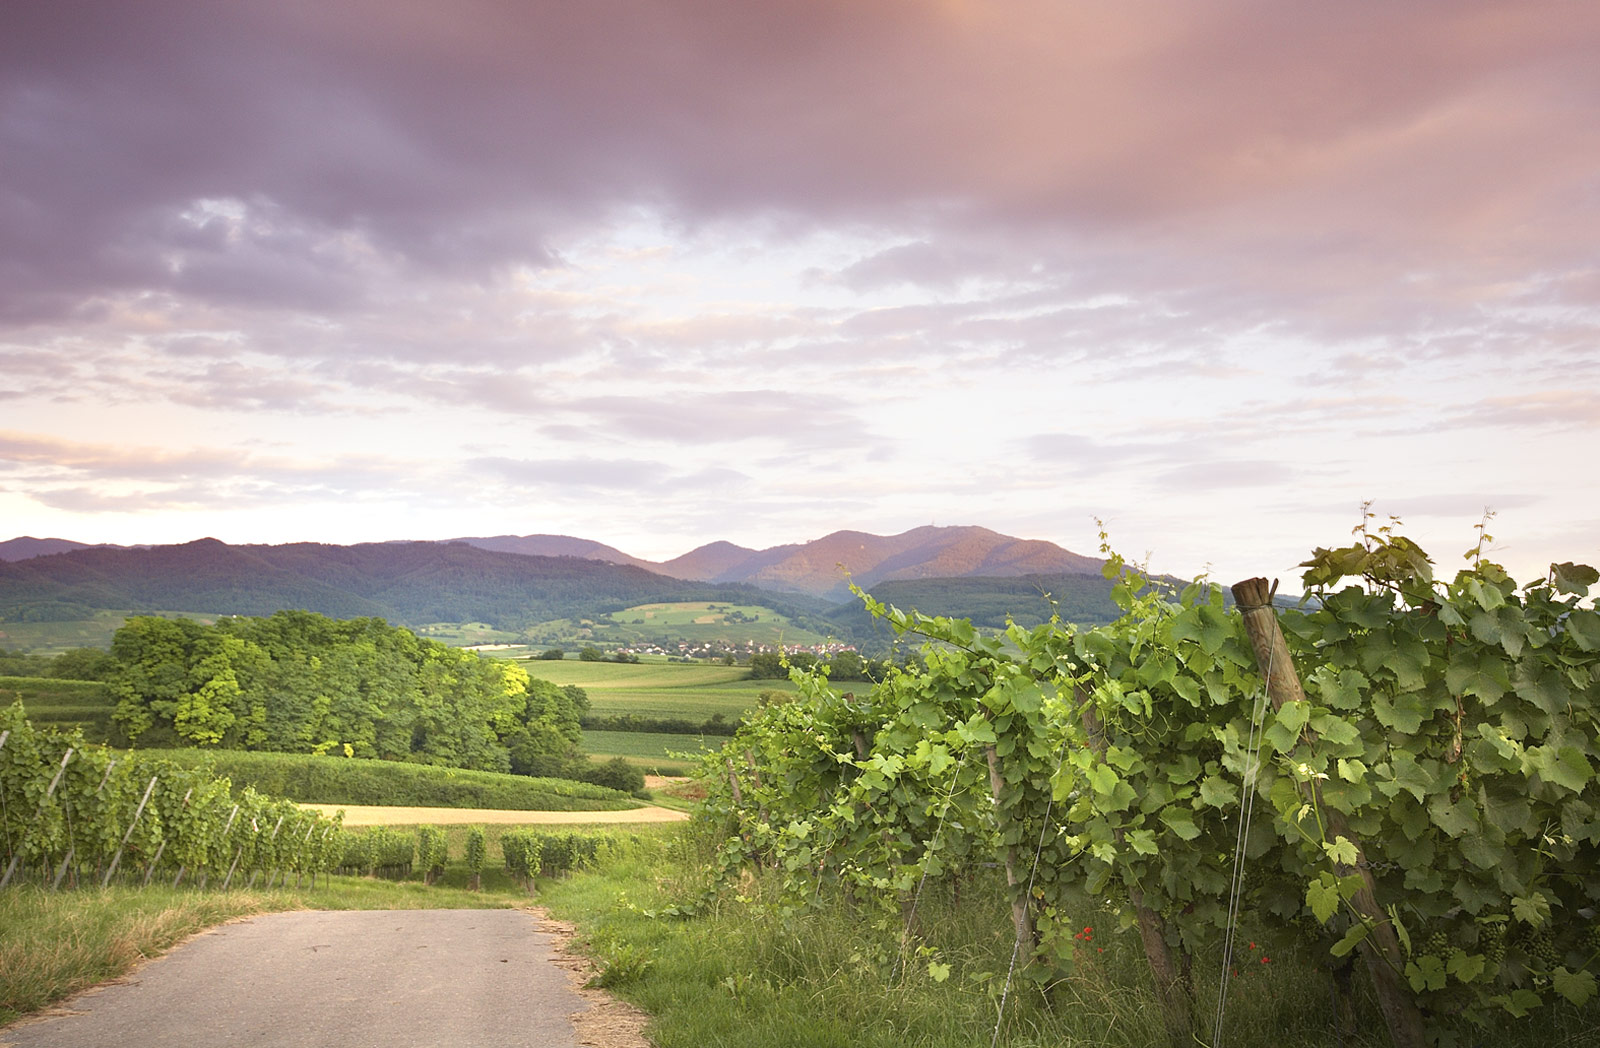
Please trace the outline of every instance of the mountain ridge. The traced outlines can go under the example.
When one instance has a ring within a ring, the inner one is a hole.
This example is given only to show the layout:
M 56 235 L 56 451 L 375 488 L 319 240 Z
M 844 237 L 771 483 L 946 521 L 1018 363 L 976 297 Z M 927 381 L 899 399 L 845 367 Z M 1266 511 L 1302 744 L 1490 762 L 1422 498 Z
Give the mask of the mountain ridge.
M 214 539 L 197 540 L 236 550 L 363 549 L 464 545 L 493 554 L 579 560 L 642 570 L 670 580 L 720 585 L 739 584 L 833 600 L 845 598 L 851 581 L 866 588 L 881 582 L 941 578 L 1090 574 L 1100 571 L 1103 560 L 1078 554 L 1045 540 L 1021 539 L 975 525 L 943 526 L 924 525 L 889 537 L 846 528 L 806 542 L 754 549 L 723 540 L 707 543 L 668 561 L 654 562 L 636 557 L 608 544 L 575 536 L 543 534 L 462 537 L 440 541 L 408 540 L 340 546 L 316 543 L 229 546 Z M 63 539 L 34 539 L 26 536 L 0 543 L 0 562 L 25 563 L 36 558 L 93 551 L 124 551 L 137 548 L 176 549 L 193 544 L 154 547 L 94 546 Z M 269 559 L 282 559 L 290 554 L 270 554 Z

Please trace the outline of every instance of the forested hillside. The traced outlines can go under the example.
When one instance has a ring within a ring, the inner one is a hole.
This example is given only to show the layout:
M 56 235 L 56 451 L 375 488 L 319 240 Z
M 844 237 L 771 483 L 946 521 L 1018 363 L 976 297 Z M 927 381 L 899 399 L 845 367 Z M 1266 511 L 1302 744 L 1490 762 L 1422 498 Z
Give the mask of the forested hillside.
M 91 609 L 138 609 L 264 615 L 286 608 L 303 609 L 337 618 L 380 617 L 399 624 L 482 621 L 508 630 L 601 607 L 620 608 L 652 600 L 732 599 L 760 604 L 766 595 L 752 587 L 716 586 L 673 579 L 638 568 L 573 557 L 551 557 L 489 551 L 461 543 L 374 543 L 346 546 L 303 543 L 272 546 L 232 546 L 208 538 L 191 543 L 145 549 L 89 548 L 0 565 L 0 618 L 18 621 L 85 618 Z

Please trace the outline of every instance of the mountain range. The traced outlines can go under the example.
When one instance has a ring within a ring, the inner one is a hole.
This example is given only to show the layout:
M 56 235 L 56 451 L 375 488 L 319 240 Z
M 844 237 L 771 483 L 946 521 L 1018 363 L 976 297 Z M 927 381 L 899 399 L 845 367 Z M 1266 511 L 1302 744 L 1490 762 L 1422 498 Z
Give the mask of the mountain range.
M 836 599 L 847 598 L 849 580 L 868 588 L 881 582 L 921 579 L 1098 573 L 1104 561 L 1071 552 L 1047 541 L 1019 539 L 976 526 L 941 527 L 923 526 L 891 537 L 845 529 L 806 543 L 781 545 L 758 550 L 723 541 L 709 543 L 668 561 L 652 562 L 633 557 L 613 547 L 589 540 L 557 535 L 469 537 L 453 540 L 488 550 L 545 556 L 572 556 L 642 568 L 677 579 L 725 584 L 743 584 Z
M 558 535 L 470 537 L 440 542 L 422 541 L 355 544 L 229 545 L 214 539 L 150 547 L 94 546 L 69 540 L 22 537 L 0 542 L 0 618 L 69 619 L 93 609 L 158 609 L 258 615 L 282 608 L 304 608 L 337 617 L 376 615 L 404 624 L 481 621 L 507 628 L 650 601 L 710 599 L 762 604 L 799 616 L 823 615 L 849 602 L 848 581 L 946 605 L 922 608 L 930 613 L 957 614 L 974 600 L 1061 591 L 1062 586 L 1093 593 L 1093 603 L 1105 603 L 1100 561 L 1042 541 L 1016 539 L 980 527 L 927 527 L 888 537 L 844 530 L 810 542 L 755 550 L 727 542 L 712 542 L 666 562 L 649 562 L 597 541 Z M 1006 585 L 987 585 L 983 579 L 1006 579 Z

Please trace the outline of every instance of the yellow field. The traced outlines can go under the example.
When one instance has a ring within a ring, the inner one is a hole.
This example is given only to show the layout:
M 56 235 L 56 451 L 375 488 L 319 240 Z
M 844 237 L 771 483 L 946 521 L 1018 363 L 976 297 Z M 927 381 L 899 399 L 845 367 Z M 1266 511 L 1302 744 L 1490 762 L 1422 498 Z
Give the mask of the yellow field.
M 344 825 L 353 826 L 484 824 L 577 825 L 678 822 L 687 819 L 686 813 L 653 806 L 617 811 L 539 811 L 419 807 L 311 804 L 300 805 L 330 816 L 341 810 L 345 812 Z

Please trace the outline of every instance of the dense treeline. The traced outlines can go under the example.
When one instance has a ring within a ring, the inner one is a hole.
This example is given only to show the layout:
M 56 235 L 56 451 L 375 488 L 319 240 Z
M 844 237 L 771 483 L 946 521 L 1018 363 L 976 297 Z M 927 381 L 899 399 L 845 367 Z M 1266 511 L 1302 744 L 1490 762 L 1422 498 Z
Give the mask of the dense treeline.
M 209 626 L 182 619 L 132 617 L 113 639 L 108 682 L 117 702 L 113 720 L 129 742 L 138 745 L 185 745 L 297 753 L 329 753 L 523 774 L 565 775 L 576 761 L 587 698 L 580 689 L 531 680 L 520 666 L 444 646 L 372 617 L 339 621 L 306 611 L 280 611 L 266 618 L 231 617 Z

